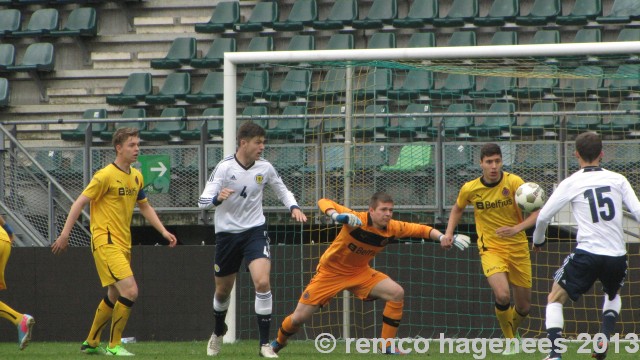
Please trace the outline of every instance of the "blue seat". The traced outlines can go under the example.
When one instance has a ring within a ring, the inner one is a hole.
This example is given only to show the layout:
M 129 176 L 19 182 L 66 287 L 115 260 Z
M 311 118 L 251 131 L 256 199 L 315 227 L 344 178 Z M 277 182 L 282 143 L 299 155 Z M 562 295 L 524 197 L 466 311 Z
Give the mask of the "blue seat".
M 181 131 L 186 129 L 186 120 L 185 122 L 186 112 L 184 108 L 164 108 L 160 116 L 164 118 L 178 118 L 177 120 L 159 121 L 155 122 L 153 128 L 146 130 L 140 131 L 140 138 L 147 141 L 178 141 L 180 140 L 179 136 Z
M 224 90 L 224 77 L 223 72 L 210 72 L 203 82 L 201 88 L 197 93 L 187 94 L 185 97 L 185 102 L 192 104 L 212 104 L 223 98 Z
M 186 95 L 191 92 L 191 81 L 189 73 L 179 73 L 170 73 L 166 78 L 162 86 L 157 94 L 151 94 L 146 96 L 145 101 L 146 103 L 156 105 L 169 105 L 174 104 L 179 100 L 185 100 Z
M 313 22 L 313 28 L 320 30 L 338 30 L 342 29 L 346 26 L 350 26 L 354 20 L 358 19 L 358 5 L 357 0 L 336 0 L 333 5 L 326 19 L 322 20 L 317 20 Z
M 563 16 L 557 16 L 556 21 L 557 25 L 570 26 L 583 26 L 588 24 L 588 22 L 594 20 L 598 17 L 602 16 L 602 4 L 601 0 L 576 0 L 570 14 Z
M 284 21 L 277 21 L 273 23 L 273 29 L 279 31 L 301 31 L 307 26 L 311 26 L 318 18 L 318 12 L 316 0 L 295 0 L 288 16 Z
M 474 25 L 479 26 L 503 26 L 508 22 L 513 22 L 520 12 L 519 4 L 519 0 L 494 0 L 487 15 L 483 17 L 476 17 L 473 21 Z
M 134 73 L 130 74 L 121 92 L 115 95 L 108 95 L 106 98 L 106 102 L 111 105 L 132 105 L 145 100 L 145 96 L 152 94 L 153 88 L 152 77 L 150 73 L 144 72 L 146 73 Z
M 48 35 L 53 31 L 58 30 L 59 26 L 59 14 L 57 9 L 49 8 L 35 10 L 31 16 L 27 25 L 22 31 L 13 31 L 11 36 L 20 37 L 25 37 L 29 36 L 32 37 Z
M 234 25 L 234 29 L 238 32 L 257 32 L 262 31 L 266 28 L 271 28 L 274 22 L 278 21 L 279 15 L 279 9 L 277 1 L 265 1 L 263 2 L 256 3 L 250 16 L 246 23 L 238 23 Z
M 73 10 L 69 15 L 65 24 L 61 30 L 51 30 L 51 36 L 61 36 L 84 37 L 93 37 L 97 35 L 97 14 L 95 9 L 91 7 L 80 7 Z
M 227 1 L 225 2 L 221 2 L 216 5 L 210 19 L 207 23 L 199 23 L 194 25 L 195 32 L 200 33 L 220 33 L 225 32 L 225 30 L 232 29 L 234 25 L 240 21 L 240 5 L 239 1 Z
M 479 14 L 478 0 L 453 0 L 451 7 L 445 16 L 436 18 L 433 21 L 433 25 L 437 27 L 463 27 L 465 23 L 471 23 Z
M 192 37 L 177 37 L 172 43 L 165 58 L 153 59 L 150 62 L 151 67 L 155 69 L 178 69 L 184 66 L 189 65 L 192 59 L 196 58 L 197 50 L 197 46 L 196 39 Z
M 439 4 L 437 0 L 414 0 L 409 9 L 407 16 L 401 19 L 395 19 L 392 24 L 396 28 L 421 28 L 428 24 L 432 23 L 434 19 L 438 17 L 439 9 Z
M 93 137 L 99 137 L 100 133 L 107 130 L 107 123 L 101 122 L 94 123 L 79 123 L 74 130 L 66 131 L 61 131 L 61 139 L 67 141 L 85 141 L 85 133 L 88 127 L 91 126 L 91 133 Z M 88 109 L 83 112 L 82 119 L 106 119 L 108 115 L 106 109 Z
M 0 37 L 5 37 L 20 29 L 22 16 L 20 11 L 16 9 L 2 9 L 0 12 Z
M 237 48 L 236 45 L 236 38 L 219 38 L 214 41 L 205 55 L 201 58 L 197 58 L 191 59 L 190 65 L 194 68 L 217 68 L 221 66 L 223 61 L 225 51 L 226 52 L 236 52 Z
M 353 20 L 352 26 L 357 29 L 381 29 L 386 24 L 391 25 L 397 17 L 397 0 L 374 0 L 366 16 L 362 19 Z

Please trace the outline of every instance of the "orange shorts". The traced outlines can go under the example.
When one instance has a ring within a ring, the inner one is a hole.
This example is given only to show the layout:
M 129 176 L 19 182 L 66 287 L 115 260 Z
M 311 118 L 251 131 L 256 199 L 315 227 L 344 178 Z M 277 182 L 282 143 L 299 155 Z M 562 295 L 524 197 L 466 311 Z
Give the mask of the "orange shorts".
M 367 300 L 372 289 L 381 281 L 389 278 L 387 275 L 370 267 L 365 268 L 362 272 L 355 274 L 343 275 L 335 272 L 322 266 L 318 266 L 316 273 L 301 295 L 299 302 L 308 305 L 318 305 L 323 306 L 326 304 L 342 290 L 347 290 L 362 300 Z

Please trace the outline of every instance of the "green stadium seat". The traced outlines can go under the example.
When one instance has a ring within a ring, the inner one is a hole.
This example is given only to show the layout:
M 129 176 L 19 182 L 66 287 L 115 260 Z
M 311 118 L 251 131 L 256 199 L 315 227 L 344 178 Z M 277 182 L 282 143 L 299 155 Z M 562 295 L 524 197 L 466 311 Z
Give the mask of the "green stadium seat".
M 598 126 L 598 130 L 604 135 L 616 136 L 621 137 L 626 137 L 631 132 L 640 130 L 640 115 L 636 114 L 623 114 L 617 115 L 610 115 L 607 122 Z M 640 111 L 640 101 L 630 101 L 624 100 L 619 102 L 616 110 L 625 112 L 632 111 Z
M 518 33 L 515 31 L 498 31 L 494 33 L 489 45 L 495 46 L 500 45 L 518 45 Z
M 396 172 L 409 172 L 422 171 L 428 168 L 432 163 L 432 145 L 420 143 L 413 143 L 408 145 L 404 145 L 401 149 L 396 162 L 391 165 L 381 166 L 379 170 L 383 173 Z
M 121 117 L 123 119 L 135 119 L 137 120 L 117 122 L 114 125 L 114 130 L 107 130 L 100 132 L 99 138 L 105 141 L 111 141 L 114 133 L 116 129 L 123 128 L 135 128 L 139 130 L 139 131 L 146 130 L 146 123 L 143 118 L 146 118 L 146 110 L 143 108 L 127 108 L 122 112 Z
M 366 16 L 362 19 L 353 20 L 352 24 L 353 28 L 366 30 L 367 29 L 381 29 L 386 24 L 391 25 L 394 19 L 396 19 L 398 11 L 397 4 L 397 0 L 374 0 Z
M 256 3 L 248 20 L 244 23 L 238 23 L 234 25 L 234 29 L 238 32 L 258 32 L 262 31 L 266 28 L 271 28 L 274 22 L 278 21 L 279 17 L 279 9 L 277 1 L 265 1 L 263 2 Z
M 426 47 L 436 47 L 436 41 L 434 33 L 430 32 L 419 33 L 417 32 L 412 34 L 408 41 L 406 46 L 407 48 Z
M 247 72 L 241 84 L 238 88 L 236 94 L 237 101 L 244 102 L 248 102 L 253 101 L 256 97 L 262 98 L 267 91 L 269 91 L 270 86 L 269 79 L 269 73 L 265 70 L 253 70 Z
M 311 70 L 296 69 L 288 71 L 280 86 L 280 89 L 275 91 L 267 91 L 264 97 L 270 101 L 293 101 L 301 98 L 305 100 L 310 90 L 311 82 Z
M 515 104 L 507 102 L 496 102 L 491 104 L 487 112 L 492 113 L 506 113 L 509 115 L 489 115 L 485 117 L 481 124 L 477 126 L 471 126 L 468 131 L 471 136 L 476 137 L 486 137 L 495 138 L 510 137 L 510 129 L 516 122 L 516 118 L 513 114 L 515 111 Z
M 236 52 L 237 48 L 235 38 L 219 38 L 214 41 L 205 55 L 201 58 L 197 58 L 191 59 L 190 65 L 194 68 L 217 68 L 221 66 L 223 61 L 225 52 Z
M 307 26 L 311 26 L 318 18 L 318 10 L 316 0 L 295 0 L 290 12 L 284 21 L 277 21 L 273 23 L 273 29 L 277 31 L 302 31 Z
M 518 136 L 531 136 L 538 137 L 545 136 L 549 133 L 556 133 L 558 128 L 559 120 L 559 115 L 537 115 L 535 114 L 530 116 L 526 116 L 522 124 L 511 127 L 511 134 Z M 531 112 L 534 113 L 550 113 L 558 111 L 558 105 L 554 102 L 537 102 L 532 105 Z
M 7 71 L 7 67 L 15 65 L 15 46 L 12 44 L 0 44 L 0 72 L 4 72 Z
M 560 43 L 560 34 L 558 30 L 537 30 L 532 39 L 531 44 L 555 44 Z
M 358 5 L 357 0 L 336 0 L 331 8 L 327 18 L 323 20 L 317 20 L 313 22 L 313 28 L 320 30 L 338 30 L 342 29 L 346 26 L 350 26 L 354 20 L 358 19 Z
M 289 105 L 284 108 L 282 115 L 287 116 L 299 116 L 295 118 L 278 118 L 266 131 L 266 139 L 283 139 L 289 141 L 304 141 L 305 133 L 307 126 L 307 107 L 303 105 Z
M 177 73 L 170 73 L 166 78 L 162 86 L 157 94 L 150 94 L 145 97 L 145 101 L 147 104 L 160 105 L 169 105 L 174 104 L 179 100 L 185 100 L 186 95 L 191 92 L 191 81 L 189 73 Z
M 223 98 L 224 90 L 224 79 L 223 72 L 209 72 L 203 83 L 201 89 L 197 93 L 187 94 L 185 97 L 185 101 L 190 104 L 212 104 Z
M 346 91 L 346 68 L 330 68 L 321 82 L 317 90 L 309 93 L 308 99 L 313 100 L 319 100 L 324 101 L 332 99 L 335 97 L 344 95 Z
M 550 22 L 554 21 L 557 16 L 561 14 L 561 0 L 535 0 L 529 14 L 525 16 L 518 16 L 515 21 L 517 25 L 526 26 L 543 26 Z
M 614 75 L 608 80 L 609 82 L 607 87 L 600 88 L 596 90 L 597 95 L 601 97 L 625 97 L 634 92 L 640 91 L 640 79 L 638 75 L 640 74 L 640 64 L 622 64 L 617 69 Z
M 51 36 L 61 36 L 84 37 L 95 37 L 97 34 L 97 14 L 95 9 L 91 7 L 79 7 L 72 10 L 67 19 L 66 23 L 61 30 L 55 30 L 51 31 Z
M 429 91 L 429 97 L 436 99 L 444 99 L 457 98 L 467 94 L 476 87 L 475 76 L 467 74 L 448 73 L 442 85 Z
M 245 51 L 249 52 L 268 51 L 274 51 L 274 44 L 272 36 L 266 36 L 264 37 L 255 37 L 251 39 L 247 48 Z
M 501 98 L 511 93 L 516 84 L 516 76 L 488 76 L 483 85 L 478 90 L 469 92 L 469 95 L 473 98 Z M 515 69 L 507 67 L 500 68 L 501 74 L 506 74 L 510 71 L 515 73 Z
M 539 77 L 533 77 L 534 75 L 531 77 L 520 79 L 520 85 L 512 90 L 512 94 L 517 98 L 527 99 L 528 98 L 539 98 L 543 97 L 547 94 L 551 94 L 558 85 L 559 79 L 551 76 L 557 73 L 558 69 L 554 66 L 537 65 L 532 70 L 532 74 L 540 74 Z
M 159 121 L 155 122 L 153 128 L 146 130 L 140 131 L 140 139 L 147 141 L 179 141 L 180 132 L 186 129 L 186 120 L 185 122 L 186 112 L 184 108 L 164 108 L 160 116 L 163 118 L 181 118 L 177 120 Z
M 440 122 L 444 123 L 442 127 L 442 135 L 445 137 L 458 137 L 463 136 L 474 123 L 474 119 L 472 116 L 460 115 L 455 116 L 448 116 L 440 118 Z M 453 103 L 448 106 L 446 113 L 457 113 L 461 114 L 474 112 L 473 105 L 469 103 Z M 433 126 L 429 131 L 431 137 L 437 137 L 440 131 L 439 127 Z
M 265 129 L 268 127 L 268 119 L 262 117 L 268 115 L 268 108 L 265 106 L 248 106 L 243 109 L 242 115 L 245 116 L 252 117 L 248 119 L 237 120 L 237 127 L 243 124 L 242 123 L 250 121 L 259 125 Z
M 164 58 L 158 59 L 152 59 L 150 62 L 151 67 L 155 69 L 178 69 L 183 66 L 189 65 L 192 59 L 196 58 L 197 52 L 197 48 L 196 39 L 192 37 L 178 37 L 173 41 L 167 54 Z
M 395 19 L 392 24 L 396 28 L 422 28 L 426 25 L 432 23 L 434 19 L 438 17 L 439 11 L 439 4 L 437 0 L 414 0 L 409 9 L 407 16 L 401 19 Z
M 368 41 L 367 49 L 379 49 L 396 48 L 396 38 L 395 33 L 379 32 L 371 35 Z
M 636 0 L 615 0 L 612 6 L 611 11 L 608 15 L 604 16 L 600 16 L 596 17 L 596 21 L 600 24 L 627 24 L 634 20 L 640 19 L 640 6 Z
M 464 26 L 465 23 L 471 23 L 479 14 L 478 0 L 453 0 L 451 7 L 445 16 L 433 19 L 433 25 L 437 27 L 456 27 L 460 28 Z
M 58 30 L 59 26 L 59 14 L 57 9 L 49 8 L 35 10 L 30 18 L 28 23 L 24 29 L 20 31 L 13 31 L 10 36 L 17 37 L 32 37 L 49 35 L 53 31 Z
M 287 51 L 304 51 L 315 50 L 315 37 L 312 35 L 294 35 L 290 40 L 287 47 Z
M 21 24 L 22 19 L 21 12 L 16 9 L 2 9 L 0 12 L 0 37 L 5 37 L 12 34 L 14 32 L 19 31 Z
M 470 165 L 477 166 L 473 160 L 473 156 L 471 151 L 472 147 L 470 146 L 465 146 L 461 147 L 454 144 L 449 145 L 445 145 L 443 151 L 443 158 L 444 168 L 447 176 L 455 175 L 456 177 L 459 171 L 467 169 Z
M 10 100 L 10 96 L 9 81 L 5 78 L 0 78 L 0 107 L 5 107 L 9 105 Z
M 88 127 L 91 125 L 91 130 L 92 136 L 98 138 L 102 132 L 107 130 L 107 123 L 79 123 L 74 130 L 66 131 L 61 131 L 61 139 L 67 141 L 85 141 L 85 133 Z M 83 112 L 82 119 L 105 119 L 108 117 L 106 109 L 88 109 Z
M 335 50 L 350 49 L 354 49 L 354 39 L 353 34 L 343 34 L 337 33 L 339 34 L 334 34 L 330 37 L 328 41 L 326 50 Z
M 456 46 L 477 46 L 477 41 L 475 32 L 471 31 L 454 31 L 448 41 L 447 46 L 453 47 Z
M 601 111 L 601 104 L 597 101 L 578 101 L 573 110 L 577 112 L 579 111 L 587 113 L 585 114 L 569 114 L 565 116 L 566 124 L 566 128 L 568 133 L 578 134 L 587 131 L 597 130 L 598 126 L 602 124 L 602 116 L 596 113 Z
M 20 63 L 12 66 L 7 66 L 7 70 L 15 72 L 44 71 L 45 72 L 54 70 L 55 65 L 54 46 L 50 43 L 34 43 L 28 46 Z
M 421 69 L 410 69 L 407 73 L 402 83 L 399 87 L 388 90 L 387 95 L 390 99 L 400 99 L 404 100 L 409 99 L 416 99 L 422 96 L 427 96 L 433 88 L 433 76 L 432 72 Z
M 218 137 L 221 141 L 223 134 L 223 119 L 211 119 L 206 121 L 208 138 Z M 202 129 L 200 125 L 196 128 L 191 130 L 182 130 L 179 134 L 180 138 L 184 140 L 197 141 L 201 140 Z M 202 116 L 223 116 L 223 110 L 225 110 L 221 107 L 219 108 L 207 108 L 203 111 Z
M 368 176 L 372 175 L 371 173 L 376 171 L 388 164 L 387 156 L 388 156 L 386 148 L 374 145 L 361 145 L 359 144 L 353 147 L 353 157 L 352 161 L 354 170 L 356 174 L 361 174 L 364 172 L 369 172 Z
M 115 95 L 108 95 L 106 98 L 106 102 L 111 105 L 132 105 L 144 101 L 145 97 L 151 94 L 153 90 L 152 77 L 150 73 L 144 72 L 146 73 L 134 73 L 130 74 L 121 92 Z
M 536 142 L 531 144 L 518 144 L 516 150 L 516 156 L 517 160 L 513 165 L 513 172 L 519 174 L 522 178 L 532 182 L 541 183 L 545 183 L 545 178 L 557 179 L 558 169 L 558 160 L 559 154 L 557 144 L 553 143 Z
M 577 31 L 573 41 L 575 43 L 590 43 L 601 42 L 601 29 L 595 28 L 584 28 L 586 29 L 581 29 Z
M 216 5 L 208 22 L 195 24 L 195 32 L 200 33 L 221 33 L 233 29 L 233 26 L 240 21 L 240 5 L 239 1 L 227 1 L 225 2 L 221 2 Z
M 594 20 L 598 17 L 602 16 L 603 12 L 602 4 L 602 0 L 576 0 L 570 14 L 563 16 L 557 16 L 556 20 L 556 24 L 564 26 L 582 26 L 587 25 L 590 21 Z
M 385 129 L 389 127 L 389 113 L 387 105 L 377 104 L 370 104 L 365 107 L 364 116 L 355 118 L 355 125 L 351 134 L 357 139 L 368 138 L 372 138 L 375 140 L 386 139 Z
M 565 86 L 553 89 L 553 94 L 560 97 L 586 97 L 596 93 L 596 90 L 603 87 L 604 77 L 604 72 L 602 68 L 598 66 L 588 65 L 578 66 L 572 73 L 577 77 L 568 79 L 567 78 Z
M 354 90 L 353 94 L 356 99 L 374 99 L 380 96 L 387 96 L 387 92 L 392 88 L 393 82 L 393 74 L 391 69 L 381 68 L 375 68 L 368 72 L 363 82 L 359 81 L 361 85 L 356 89 Z
M 514 22 L 516 17 L 520 14 L 519 1 L 517 0 L 494 0 L 486 16 L 482 17 L 476 17 L 473 21 L 474 25 L 479 26 L 486 26 L 499 27 L 503 26 L 508 22 Z
M 417 139 L 424 138 L 428 136 L 427 130 L 431 128 L 432 124 L 432 121 L 430 117 L 422 116 L 413 116 L 409 117 L 398 117 L 400 118 L 390 120 L 390 126 L 385 129 L 386 136 L 391 140 L 399 138 L 409 138 L 413 141 Z M 403 113 L 406 114 L 411 114 L 430 113 L 430 105 L 428 104 L 410 103 Z
M 331 137 L 332 140 L 344 139 L 345 119 L 345 115 L 346 109 L 344 105 L 329 105 L 324 107 L 322 112 L 323 116 L 322 127 L 321 132 Z
M 293 176 L 305 163 L 305 147 L 298 145 L 288 145 L 284 146 L 270 146 L 265 151 L 264 157 L 271 162 L 281 176 Z M 300 194 L 294 191 L 297 198 Z

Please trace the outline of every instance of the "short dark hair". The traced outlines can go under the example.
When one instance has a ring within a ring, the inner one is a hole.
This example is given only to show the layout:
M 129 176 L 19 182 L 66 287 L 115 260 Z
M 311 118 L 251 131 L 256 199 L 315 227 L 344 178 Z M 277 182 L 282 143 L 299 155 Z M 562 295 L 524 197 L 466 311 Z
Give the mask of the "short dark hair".
M 578 153 L 583 160 L 587 162 L 592 162 L 597 159 L 600 155 L 602 151 L 602 141 L 600 137 L 597 133 L 593 132 L 585 132 L 580 134 L 576 138 L 575 143 L 576 149 Z
M 487 157 L 495 155 L 500 155 L 500 157 L 502 157 L 502 153 L 500 148 L 498 144 L 492 143 L 486 143 L 481 147 L 480 158 L 481 162 L 485 157 Z
M 370 199 L 369 203 L 369 207 L 373 209 L 375 209 L 379 203 L 393 203 L 393 198 L 388 194 L 384 192 L 375 192 Z
M 118 128 L 114 133 L 112 137 L 112 144 L 114 148 L 118 145 L 122 145 L 129 137 L 139 137 L 139 130 L 135 128 L 127 127 L 123 128 Z
M 248 140 L 260 136 L 264 137 L 266 133 L 264 129 L 259 125 L 253 122 L 249 121 L 242 124 L 238 130 L 237 137 L 237 145 L 240 145 L 241 140 Z

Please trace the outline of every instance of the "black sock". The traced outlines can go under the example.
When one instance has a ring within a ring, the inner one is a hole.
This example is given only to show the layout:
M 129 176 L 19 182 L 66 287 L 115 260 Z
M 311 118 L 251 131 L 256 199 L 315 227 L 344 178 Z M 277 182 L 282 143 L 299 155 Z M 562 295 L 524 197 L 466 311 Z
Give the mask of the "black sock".
M 271 314 L 265 315 L 261 315 L 257 314 L 257 320 L 259 331 L 260 341 L 260 345 L 267 344 L 269 343 L 269 335 L 271 320 Z
M 551 348 L 550 357 L 553 357 L 561 355 L 555 350 L 558 350 L 558 346 L 556 344 L 556 340 L 561 339 L 562 337 L 562 329 L 560 328 L 550 328 L 548 329 L 547 330 L 548 338 L 551 342 Z
M 616 322 L 618 317 L 618 313 L 613 310 L 608 310 L 603 313 L 602 328 L 602 333 L 606 336 L 607 340 L 610 339 L 611 334 L 614 334 Z
M 218 336 L 221 336 L 225 334 L 227 330 L 227 325 L 226 327 L 225 320 L 227 311 L 226 310 L 222 311 L 215 311 L 214 309 L 215 326 L 214 330 L 214 334 Z

